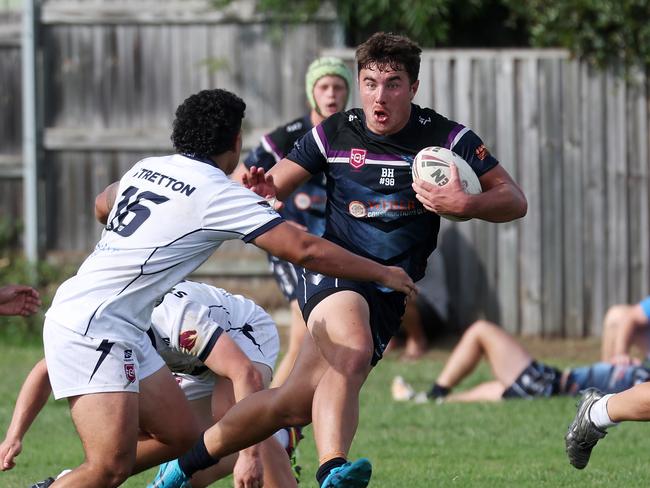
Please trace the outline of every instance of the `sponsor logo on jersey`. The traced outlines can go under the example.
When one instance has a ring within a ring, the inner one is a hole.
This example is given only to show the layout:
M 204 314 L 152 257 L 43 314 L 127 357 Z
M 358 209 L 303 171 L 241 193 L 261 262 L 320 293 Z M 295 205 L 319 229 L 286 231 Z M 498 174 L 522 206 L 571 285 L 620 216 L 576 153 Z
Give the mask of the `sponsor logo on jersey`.
M 431 118 L 429 117 L 425 118 L 421 116 L 419 116 L 419 123 L 422 125 L 426 125 L 426 124 L 431 122 Z
M 124 360 L 127 361 L 132 360 L 133 353 L 131 349 L 125 349 L 124 352 Z
M 484 160 L 489 154 L 489 152 L 483 143 L 475 150 L 476 157 L 480 160 Z
M 294 197 L 294 203 L 297 209 L 302 210 L 308 210 L 311 206 L 311 198 L 307 193 L 303 192 L 298 192 Z
M 198 335 L 196 330 L 190 330 L 184 331 L 179 335 L 179 345 L 182 350 L 187 351 L 191 351 L 195 346 Z
M 348 208 L 350 214 L 354 217 L 358 218 L 362 218 L 367 216 L 367 211 L 366 207 L 362 202 L 356 201 L 351 201 Z
M 367 152 L 365 149 L 353 148 L 352 147 L 349 162 L 353 168 L 358 169 L 362 167 L 365 163 L 366 156 Z
M 135 365 L 132 363 L 126 363 L 128 364 L 124 364 L 124 369 L 126 378 L 129 383 L 131 383 L 135 382 L 136 378 Z

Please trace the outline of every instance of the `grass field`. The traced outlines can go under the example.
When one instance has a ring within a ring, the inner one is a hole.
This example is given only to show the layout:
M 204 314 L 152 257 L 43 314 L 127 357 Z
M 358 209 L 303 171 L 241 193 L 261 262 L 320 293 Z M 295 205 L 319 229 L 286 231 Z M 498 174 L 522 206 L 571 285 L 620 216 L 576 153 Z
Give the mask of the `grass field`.
M 392 357 L 385 359 L 367 381 L 362 398 L 361 425 L 353 445 L 352 456 L 367 456 L 373 461 L 374 471 L 371 487 L 494 487 L 509 486 L 588 487 L 595 486 L 622 487 L 650 485 L 650 472 L 647 468 L 648 425 L 630 423 L 613 429 L 607 439 L 598 446 L 587 469 L 579 472 L 568 465 L 564 452 L 563 434 L 573 414 L 575 400 L 570 398 L 469 405 L 420 405 L 395 403 L 390 399 L 389 384 L 394 375 L 400 374 L 420 390 L 426 388 L 441 366 L 444 353 L 436 351 L 417 363 L 403 363 Z M 0 475 L 0 488 L 23 487 L 77 464 L 82 456 L 80 445 L 69 418 L 67 402 L 50 402 L 26 437 L 23 452 L 17 459 L 17 467 Z M 0 347 L 0 423 L 4 434 L 20 384 L 32 365 L 42 353 L 38 347 L 6 347 Z M 309 428 L 300 449 L 304 486 L 315 486 L 316 455 Z M 131 479 L 122 486 L 143 488 L 155 472 L 151 470 Z M 467 385 L 488 378 L 487 368 L 481 368 L 471 377 Z M 591 355 L 593 348 L 580 352 L 580 343 L 575 343 L 571 351 L 579 355 Z M 542 354 L 550 352 L 541 343 L 537 343 Z M 231 486 L 230 480 L 220 482 L 216 486 Z M 561 356 L 569 350 L 563 342 Z

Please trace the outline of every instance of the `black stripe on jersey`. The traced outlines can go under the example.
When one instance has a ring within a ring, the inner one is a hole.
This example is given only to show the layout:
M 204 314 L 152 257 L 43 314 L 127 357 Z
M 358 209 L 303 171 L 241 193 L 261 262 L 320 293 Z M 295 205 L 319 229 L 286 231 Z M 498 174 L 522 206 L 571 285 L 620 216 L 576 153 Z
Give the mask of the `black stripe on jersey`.
M 136 280 L 142 276 L 148 276 L 164 272 L 182 263 L 180 262 L 167 268 L 151 273 L 145 273 L 144 268 L 148 262 L 155 254 L 159 249 L 163 249 L 170 246 L 179 241 L 191 235 L 201 232 L 220 232 L 226 234 L 232 234 L 240 236 L 244 235 L 243 233 L 228 230 L 210 229 L 200 228 L 183 235 L 165 245 L 154 248 L 149 256 L 140 267 L 140 273 L 136 276 L 128 283 L 124 287 L 124 288 L 114 296 L 119 296 L 133 284 Z M 105 301 L 97 307 L 89 319 L 83 335 L 87 335 L 93 321 L 98 311 L 106 301 Z M 279 217 L 268 223 L 279 221 L 275 225 L 284 220 L 280 217 Z M 249 235 L 249 236 L 254 234 L 260 229 L 258 229 Z M 260 235 L 263 231 L 255 236 Z M 263 229 L 266 226 L 262 226 Z M 176 284 L 175 282 L 172 286 Z
M 273 219 L 244 237 L 242 240 L 243 242 L 248 243 L 284 221 L 283 217 L 278 217 Z
M 200 355 L 198 355 L 198 360 L 205 361 L 211 352 L 218 339 L 224 331 L 224 329 L 218 326 L 212 335 Z

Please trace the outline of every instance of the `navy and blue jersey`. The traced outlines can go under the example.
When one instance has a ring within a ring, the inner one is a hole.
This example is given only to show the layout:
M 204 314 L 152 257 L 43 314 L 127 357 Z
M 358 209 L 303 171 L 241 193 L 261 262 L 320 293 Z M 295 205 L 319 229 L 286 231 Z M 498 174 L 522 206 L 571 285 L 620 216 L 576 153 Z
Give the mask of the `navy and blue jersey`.
M 630 365 L 626 366 L 618 365 L 602 362 L 598 362 L 591 365 L 582 367 L 577 367 L 570 370 L 566 387 L 566 393 L 571 394 L 577 394 L 581 391 L 587 388 L 596 388 L 605 393 L 617 393 L 630 388 L 640 383 L 645 382 L 650 380 L 650 370 L 643 366 Z
M 354 109 L 333 115 L 309 132 L 297 142 L 287 157 L 313 174 L 325 173 L 327 177 L 327 200 L 325 237 L 353 252 L 384 264 L 402 266 L 414 281 L 423 278 L 428 256 L 435 248 L 441 219 L 437 214 L 427 211 L 417 199 L 412 188 L 412 164 L 415 156 L 423 147 L 440 146 L 453 150 L 469 163 L 479 177 L 497 165 L 498 161 L 488 153 L 480 138 L 471 130 L 427 108 L 421 108 L 413 103 L 409 122 L 400 132 L 386 136 L 380 136 L 368 131 L 362 109 Z
M 321 173 L 315 175 L 296 190 L 284 202 L 285 206 L 280 212 L 284 218 L 298 223 L 306 227 L 310 233 L 321 236 L 324 232 L 325 224 L 326 191 L 325 186 L 325 175 Z M 277 128 L 270 133 L 263 136 L 258 146 L 250 152 L 244 161 L 245 166 L 249 168 L 253 166 L 262 167 L 267 171 L 288 154 L 295 142 L 313 127 L 309 114 Z

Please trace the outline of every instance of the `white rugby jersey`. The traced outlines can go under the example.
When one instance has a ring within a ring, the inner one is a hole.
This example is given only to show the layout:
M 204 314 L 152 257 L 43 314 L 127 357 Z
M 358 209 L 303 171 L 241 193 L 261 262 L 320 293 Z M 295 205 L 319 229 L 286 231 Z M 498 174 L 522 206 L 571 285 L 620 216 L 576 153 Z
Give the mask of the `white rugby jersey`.
M 251 331 L 261 338 L 277 335 L 277 331 L 272 320 L 266 311 L 249 299 L 206 284 L 188 281 L 184 281 L 173 287 L 164 297 L 161 304 L 155 307 L 151 318 L 152 324 L 151 333 L 155 348 L 173 372 L 197 375 L 206 371 L 203 361 L 210 353 L 219 336 L 224 332 L 234 337 L 248 324 L 254 324 L 256 328 L 251 327 Z M 260 326 L 268 330 L 257 330 Z
M 78 273 L 60 286 L 47 313 L 48 318 L 81 334 L 111 339 L 128 339 L 148 330 L 154 305 L 164 294 L 205 261 L 223 241 L 233 239 L 252 240 L 281 222 L 281 218 L 265 200 L 227 177 L 224 172 L 209 162 L 176 154 L 168 156 L 147 158 L 136 163 L 120 180 L 115 204 L 109 215 L 106 227 L 94 251 L 79 268 Z

